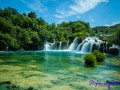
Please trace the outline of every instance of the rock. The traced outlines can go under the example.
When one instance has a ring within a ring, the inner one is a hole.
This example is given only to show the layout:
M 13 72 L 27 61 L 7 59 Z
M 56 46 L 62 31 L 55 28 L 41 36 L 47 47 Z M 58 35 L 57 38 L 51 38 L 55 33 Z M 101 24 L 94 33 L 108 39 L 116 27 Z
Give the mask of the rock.
M 80 85 L 80 83 L 75 82 L 68 84 L 73 87 L 74 88 L 76 89 L 74 90 L 87 90 L 86 87 Z
M 88 77 L 84 75 L 78 74 L 75 75 L 78 76 L 85 78 L 86 80 Z
M 109 49 L 108 54 L 115 55 L 119 55 L 119 49 L 117 48 L 110 48 L 110 51 Z
M 59 80 L 65 80 L 67 78 L 65 77 L 58 77 Z
M 61 83 L 57 80 L 52 80 L 51 82 L 54 84 L 58 84 Z

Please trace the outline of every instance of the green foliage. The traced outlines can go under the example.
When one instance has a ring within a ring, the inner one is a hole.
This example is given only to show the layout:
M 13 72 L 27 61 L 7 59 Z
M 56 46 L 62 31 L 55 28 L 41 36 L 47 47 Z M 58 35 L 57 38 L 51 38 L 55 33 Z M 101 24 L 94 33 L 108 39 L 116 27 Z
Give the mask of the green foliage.
M 10 23 L 11 22 L 2 17 L 0 17 L 0 31 L 4 33 L 10 33 L 10 32 L 12 29 L 12 24 Z
M 94 34 L 99 37 L 101 37 L 99 38 L 110 43 L 113 43 L 117 45 L 120 45 L 120 39 L 119 41 L 120 33 L 120 24 L 115 24 L 117 25 L 109 26 L 104 26 L 94 27 L 93 30 L 94 30 Z M 114 37 L 114 38 L 113 39 L 113 37 Z
M 86 54 L 84 57 L 86 67 L 87 66 L 95 66 L 96 62 L 96 57 L 92 54 Z
M 98 50 L 94 50 L 92 54 L 86 54 L 84 57 L 86 67 L 87 66 L 95 66 L 96 62 L 100 62 L 104 61 L 105 57 L 104 53 L 99 52 Z
M 115 25 L 111 27 L 114 31 L 111 36 L 107 39 L 109 42 L 109 43 L 113 43 L 120 46 L 120 24 L 116 24 L 118 25 Z
M 92 53 L 93 55 L 98 56 L 100 52 L 98 50 L 94 50 Z
M 110 42 L 120 46 L 120 26 L 119 26 L 116 31 L 110 38 L 109 40 L 112 40 Z M 113 37 L 114 37 L 114 38 L 113 39 Z
M 54 23 L 50 24 L 50 25 L 41 18 L 37 18 L 37 16 L 35 12 L 31 12 L 27 14 L 23 13 L 24 14 L 20 14 L 16 9 L 8 7 L 9 8 L 1 9 L 0 10 L 0 33 L 2 34 L 0 40 L 1 45 L 4 45 L 5 41 L 8 46 L 10 50 L 24 48 L 25 50 L 36 49 L 38 48 L 36 47 L 43 47 L 42 44 L 45 40 L 47 40 L 51 42 L 53 42 L 54 39 L 58 41 L 63 41 L 61 42 L 68 41 L 68 40 L 71 41 L 76 37 L 79 37 L 81 40 L 85 38 L 85 37 L 90 35 L 91 33 L 91 28 L 89 25 L 89 23 L 86 23 L 82 21 L 76 21 L 72 22 L 72 21 L 67 22 L 63 22 L 57 25 Z
M 119 41 L 120 33 L 120 24 L 109 27 L 96 27 L 92 29 L 96 32 L 93 32 L 89 24 L 89 23 L 84 22 L 79 20 L 80 21 L 75 21 L 63 22 L 57 25 L 54 23 L 50 24 L 50 25 L 41 18 L 37 18 L 37 16 L 35 12 L 31 12 L 27 14 L 23 13 L 24 14 L 20 14 L 16 9 L 9 7 L 8 8 L 0 9 L 0 32 L 1 36 L 0 41 L 1 45 L 7 44 L 10 50 L 19 49 L 22 47 L 23 48 L 29 50 L 37 49 L 37 47 L 43 47 L 42 44 L 45 40 L 48 40 L 49 42 L 53 42 L 53 40 L 64 42 L 65 41 L 73 41 L 74 38 L 78 36 L 79 40 L 83 40 L 84 38 L 88 36 L 95 35 L 100 36 L 103 40 L 107 40 L 111 43 L 113 43 L 119 45 L 120 45 L 120 39 Z M 104 37 L 100 35 L 102 34 L 103 35 L 111 35 L 111 36 L 107 38 L 108 37 L 102 38 Z M 1 48 L 0 50 L 2 50 Z M 32 48 L 33 47 L 35 48 Z
M 16 38 L 15 38 L 8 34 L 4 34 L 0 33 L 0 41 L 4 41 L 6 45 L 7 46 L 11 46 L 15 48 L 19 47 L 18 46 L 18 44 Z
M 97 62 L 101 62 L 104 61 L 105 57 L 104 53 L 99 52 L 98 50 L 94 50 L 92 54 L 95 55 Z
M 35 20 L 36 16 L 35 12 L 30 12 L 29 14 L 28 12 L 28 17 L 33 18 L 34 18 Z

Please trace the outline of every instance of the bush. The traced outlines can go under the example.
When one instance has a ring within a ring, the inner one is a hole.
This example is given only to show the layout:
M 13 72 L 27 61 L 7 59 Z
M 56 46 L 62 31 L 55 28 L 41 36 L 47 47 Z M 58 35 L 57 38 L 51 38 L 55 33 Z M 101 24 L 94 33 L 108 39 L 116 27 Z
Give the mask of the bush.
M 93 55 L 98 56 L 100 52 L 98 50 L 94 50 L 92 53 Z
M 102 53 L 100 52 L 98 57 L 95 58 L 97 58 L 97 62 L 101 62 L 105 60 L 105 56 L 104 53 Z
M 92 54 L 95 55 L 97 62 L 101 62 L 104 61 L 105 57 L 104 53 L 99 52 L 98 50 L 94 50 Z
M 94 55 L 90 54 L 86 54 L 84 57 L 86 67 L 87 66 L 95 66 L 96 62 L 96 57 Z

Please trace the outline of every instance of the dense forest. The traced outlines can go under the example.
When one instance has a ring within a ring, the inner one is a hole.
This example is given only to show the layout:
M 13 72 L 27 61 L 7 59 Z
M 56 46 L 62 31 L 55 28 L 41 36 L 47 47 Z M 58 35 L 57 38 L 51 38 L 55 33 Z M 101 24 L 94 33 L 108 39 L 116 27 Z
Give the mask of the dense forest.
M 120 24 L 115 24 L 117 25 L 107 26 L 99 26 L 92 28 L 95 32 L 94 32 L 96 36 L 97 36 L 106 41 L 112 44 L 115 44 L 120 46 Z
M 49 24 L 40 17 L 41 18 L 38 18 L 35 12 L 29 12 L 28 14 L 24 13 L 23 14 L 19 13 L 16 9 L 8 7 L 9 8 L 0 9 L 0 50 L 5 50 L 7 46 L 8 51 L 9 50 L 18 50 L 22 48 L 25 50 L 34 50 L 43 49 L 43 44 L 44 44 L 46 40 L 50 42 L 53 42 L 54 38 L 57 41 L 68 41 L 68 40 L 72 42 L 75 37 L 78 37 L 81 42 L 85 37 L 89 36 L 93 36 L 93 35 L 101 37 L 104 37 L 100 35 L 109 35 L 109 38 L 105 39 L 112 43 L 114 43 L 120 45 L 120 39 L 119 41 L 120 33 L 120 24 L 114 26 L 108 27 L 99 27 L 91 28 L 89 24 L 83 21 L 79 20 L 80 21 L 75 21 L 63 22 L 59 24 L 56 25 L 55 23 Z M 111 37 L 115 36 L 114 37 L 114 38 Z M 117 43 L 116 41 L 117 39 Z

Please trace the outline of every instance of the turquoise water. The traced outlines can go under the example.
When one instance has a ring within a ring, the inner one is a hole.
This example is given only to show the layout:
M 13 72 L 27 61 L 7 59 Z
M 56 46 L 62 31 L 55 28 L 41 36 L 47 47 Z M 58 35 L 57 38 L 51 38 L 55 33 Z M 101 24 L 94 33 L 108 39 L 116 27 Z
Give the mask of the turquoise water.
M 102 63 L 98 63 L 95 68 L 86 67 L 84 66 L 84 62 L 83 57 L 85 54 L 73 52 L 63 51 L 26 51 L 24 52 L 1 52 L 0 55 L 0 90 L 23 90 L 27 89 L 28 90 L 108 90 L 108 89 L 107 85 L 97 85 L 95 88 L 95 84 L 89 85 L 90 84 L 90 80 L 94 80 L 94 82 L 104 82 L 107 80 L 115 80 L 120 81 L 120 57 L 116 56 L 106 55 L 106 58 L 104 62 Z M 120 85 L 114 85 L 116 86 L 111 85 L 111 90 L 120 90 Z

